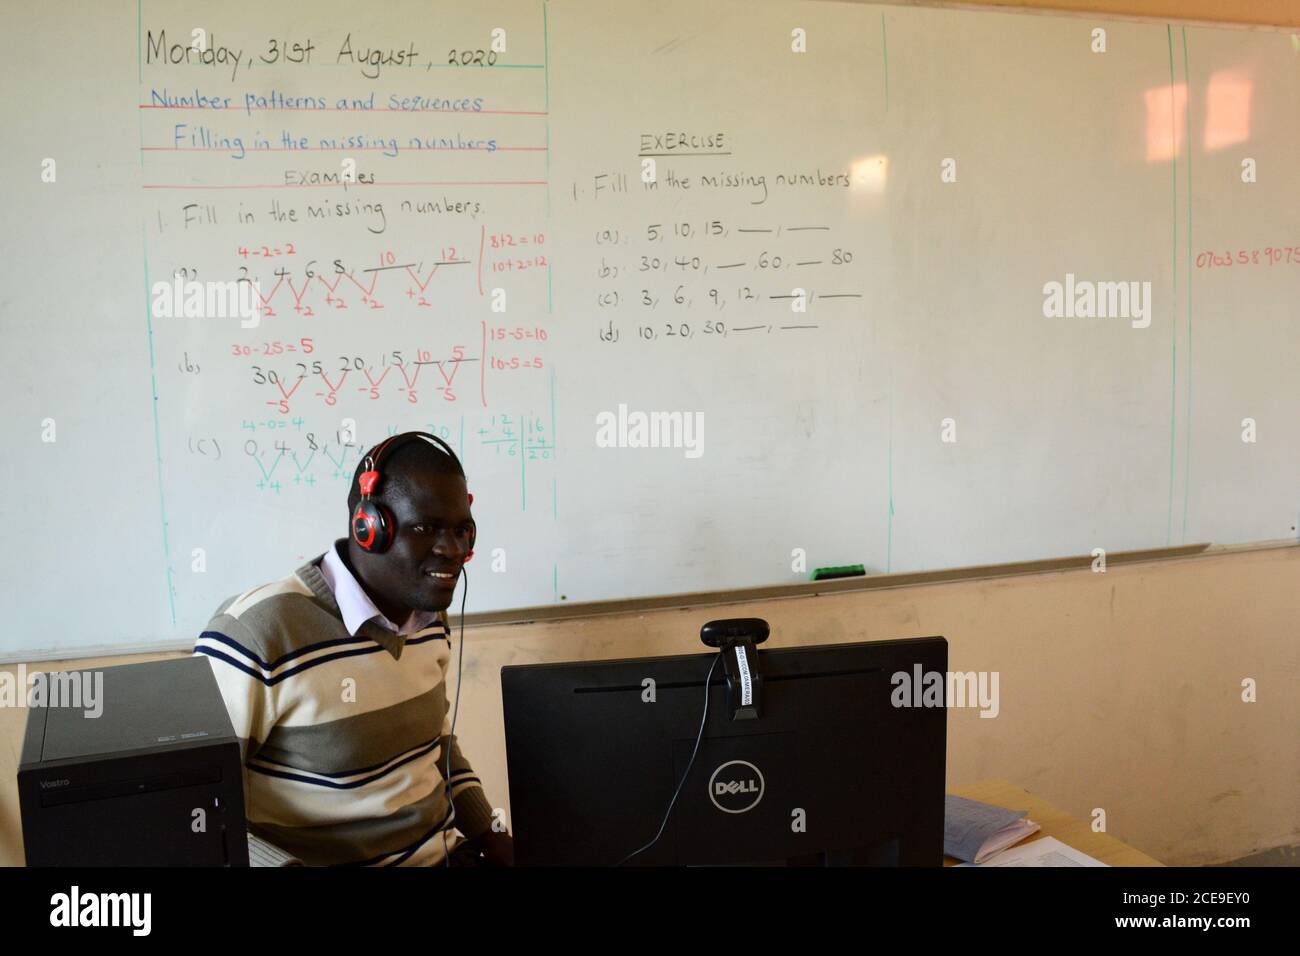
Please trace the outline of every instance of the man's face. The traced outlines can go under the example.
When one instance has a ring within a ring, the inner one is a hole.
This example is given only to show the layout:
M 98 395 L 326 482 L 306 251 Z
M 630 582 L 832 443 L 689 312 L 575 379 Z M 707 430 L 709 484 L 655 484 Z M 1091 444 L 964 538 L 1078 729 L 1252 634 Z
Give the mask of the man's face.
M 394 543 L 382 554 L 368 553 L 354 546 L 349 552 L 367 587 L 392 608 L 429 611 L 446 609 L 451 602 L 461 568 L 470 549 L 472 522 L 465 479 L 457 474 L 425 473 L 386 496 L 381 488 L 378 497 L 390 510 L 395 520 Z

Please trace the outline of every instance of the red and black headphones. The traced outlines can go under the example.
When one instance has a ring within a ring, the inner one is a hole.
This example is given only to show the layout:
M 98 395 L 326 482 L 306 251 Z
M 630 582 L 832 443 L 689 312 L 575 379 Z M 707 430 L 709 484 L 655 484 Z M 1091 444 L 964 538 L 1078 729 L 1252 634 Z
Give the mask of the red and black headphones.
M 373 448 L 365 457 L 365 470 L 358 476 L 358 483 L 362 496 L 351 519 L 351 532 L 353 540 L 364 550 L 371 553 L 383 553 L 392 545 L 396 531 L 396 523 L 389 510 L 371 497 L 376 491 L 381 475 L 379 468 L 382 457 L 393 449 L 418 438 L 430 441 L 441 447 L 464 476 L 464 471 L 457 456 L 447 443 L 432 434 L 417 431 L 402 433 L 391 437 Z M 470 548 L 465 561 L 472 559 L 476 528 L 471 521 Z M 473 495 L 468 493 L 468 503 L 473 504 Z

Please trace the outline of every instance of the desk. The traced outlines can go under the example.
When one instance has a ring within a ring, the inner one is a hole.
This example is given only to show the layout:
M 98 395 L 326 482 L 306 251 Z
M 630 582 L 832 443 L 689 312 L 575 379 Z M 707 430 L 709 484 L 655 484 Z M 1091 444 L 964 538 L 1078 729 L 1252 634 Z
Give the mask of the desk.
M 1165 865 L 1108 834 L 1092 832 L 1090 821 L 1080 820 L 1005 780 L 993 779 L 953 789 L 949 793 L 973 800 L 1014 810 L 1028 810 L 1028 818 L 1042 827 L 1030 837 L 1013 846 L 1020 847 L 1044 837 L 1050 836 L 1110 866 L 1121 867 L 1141 866 L 1156 867 Z M 953 866 L 961 861 L 945 855 L 944 866 Z

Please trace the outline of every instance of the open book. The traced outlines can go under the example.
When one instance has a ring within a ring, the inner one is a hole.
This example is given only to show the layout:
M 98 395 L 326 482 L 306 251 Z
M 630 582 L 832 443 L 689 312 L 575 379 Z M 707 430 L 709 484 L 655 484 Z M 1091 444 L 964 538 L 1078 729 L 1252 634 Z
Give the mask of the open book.
M 1108 865 L 1073 848 L 1049 835 L 1028 844 L 1000 852 L 981 863 L 961 863 L 958 867 L 1013 868 L 1040 867 L 1104 867 Z
M 250 867 L 267 867 L 306 866 L 302 861 L 278 847 L 248 832 L 247 835 Z

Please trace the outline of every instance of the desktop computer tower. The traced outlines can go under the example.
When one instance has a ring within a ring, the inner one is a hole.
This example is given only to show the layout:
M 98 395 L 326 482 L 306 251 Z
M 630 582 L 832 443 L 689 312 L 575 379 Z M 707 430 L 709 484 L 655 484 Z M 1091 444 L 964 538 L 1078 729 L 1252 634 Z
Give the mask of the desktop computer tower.
M 18 777 L 18 785 L 26 861 L 29 866 L 248 866 L 242 770 L 239 745 L 207 658 L 196 657 L 57 674 L 63 687 L 100 679 L 94 716 L 84 707 L 51 700 L 43 706 L 30 706 Z

